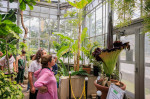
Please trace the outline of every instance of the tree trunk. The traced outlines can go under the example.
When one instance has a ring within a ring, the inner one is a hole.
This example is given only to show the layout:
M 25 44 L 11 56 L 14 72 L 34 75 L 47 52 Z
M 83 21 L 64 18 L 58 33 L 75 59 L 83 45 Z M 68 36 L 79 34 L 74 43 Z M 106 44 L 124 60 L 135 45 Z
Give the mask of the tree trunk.
M 76 53 L 74 53 L 74 71 L 76 71 L 76 65 L 77 67 L 76 63 L 77 65 L 76 61 L 77 57 L 76 58 Z
M 80 54 L 81 40 L 81 31 L 82 17 L 82 10 L 80 9 L 78 14 L 80 15 L 78 15 L 79 19 L 79 29 L 78 42 L 78 46 L 77 59 L 77 66 L 76 71 L 79 71 L 79 67 L 80 63 L 79 64 L 80 60 Z
M 79 29 L 78 42 L 78 46 L 77 59 L 77 67 L 76 71 L 79 71 L 79 67 L 80 57 L 80 51 L 81 39 L 81 25 L 79 23 Z
M 21 16 L 21 23 L 23 28 L 25 32 L 24 38 L 23 39 L 23 43 L 26 43 L 27 33 L 28 35 L 28 29 L 25 27 L 23 19 L 23 12 L 22 10 L 20 14 Z M 24 51 L 24 48 L 23 49 Z

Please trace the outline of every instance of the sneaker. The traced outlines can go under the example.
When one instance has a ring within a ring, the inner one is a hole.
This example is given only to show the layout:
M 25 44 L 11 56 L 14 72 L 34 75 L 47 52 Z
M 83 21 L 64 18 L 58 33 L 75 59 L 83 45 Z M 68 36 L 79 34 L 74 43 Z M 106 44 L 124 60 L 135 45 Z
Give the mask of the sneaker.
M 25 87 L 22 83 L 21 86 L 22 88 L 26 88 Z
M 30 90 L 27 90 L 26 93 L 29 93 Z

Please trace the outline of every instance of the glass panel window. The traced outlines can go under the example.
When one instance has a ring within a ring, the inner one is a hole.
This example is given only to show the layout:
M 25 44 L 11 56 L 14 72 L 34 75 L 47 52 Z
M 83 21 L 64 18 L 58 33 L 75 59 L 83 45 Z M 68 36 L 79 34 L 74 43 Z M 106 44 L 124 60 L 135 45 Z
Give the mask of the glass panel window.
M 150 82 L 149 84 L 150 80 L 150 39 L 148 35 L 148 32 L 145 36 L 145 99 L 150 99 Z
M 50 11 L 49 8 L 43 7 L 41 7 L 41 13 L 45 13 L 49 14 Z
M 40 13 L 31 12 L 31 16 L 35 16 L 36 17 L 40 16 Z
M 30 37 L 38 37 L 39 31 L 39 18 L 35 17 L 31 17 L 33 18 L 30 18 Z
M 96 40 L 103 48 L 104 44 L 104 40 L 102 34 L 101 36 L 98 36 L 97 35 Z
M 95 12 L 93 12 L 91 13 L 90 22 L 90 37 L 95 36 Z
M 9 7 L 12 8 L 17 8 L 18 7 L 18 3 L 12 2 L 13 3 L 9 3 Z
M 34 9 L 32 11 L 36 12 L 40 12 L 40 7 L 38 6 L 34 6 Z
M 4 0 L 0 2 L 2 5 L 2 7 L 7 7 L 7 1 L 4 1 Z
M 57 9 L 50 9 L 50 14 L 57 15 Z
M 122 80 L 121 80 L 125 85 L 126 83 L 126 88 L 127 92 L 128 92 L 132 93 L 127 95 L 129 95 L 129 97 L 134 97 L 135 89 L 134 91 L 135 87 L 135 79 L 134 81 L 135 75 L 135 66 L 134 61 L 136 60 L 132 58 L 135 57 L 135 35 L 133 34 L 134 35 L 130 35 L 126 37 L 124 36 L 122 36 L 120 40 L 124 42 L 129 42 L 130 46 L 130 51 L 124 50 L 121 52 L 120 57 L 120 71 L 122 74 Z
M 102 35 L 102 6 L 100 6 L 100 7 L 96 9 L 96 35 Z

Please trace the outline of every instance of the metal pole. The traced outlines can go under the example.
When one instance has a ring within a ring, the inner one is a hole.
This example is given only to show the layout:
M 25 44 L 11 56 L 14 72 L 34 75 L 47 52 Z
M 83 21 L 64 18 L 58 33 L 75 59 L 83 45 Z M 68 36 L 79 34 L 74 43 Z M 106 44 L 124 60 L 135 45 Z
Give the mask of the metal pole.
M 71 71 L 69 71 L 69 99 L 71 99 L 71 86 L 70 82 L 71 78 Z
M 85 77 L 85 89 L 86 99 L 87 99 L 87 95 L 88 83 L 88 77 Z

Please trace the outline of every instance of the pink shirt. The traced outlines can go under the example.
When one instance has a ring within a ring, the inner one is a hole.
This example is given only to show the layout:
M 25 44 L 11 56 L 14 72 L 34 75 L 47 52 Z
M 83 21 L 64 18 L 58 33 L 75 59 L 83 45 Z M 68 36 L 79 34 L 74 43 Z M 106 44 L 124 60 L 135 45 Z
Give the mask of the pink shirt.
M 43 94 L 39 93 L 41 92 L 39 91 L 38 90 L 37 99 L 58 99 L 57 94 L 57 88 L 56 79 L 53 72 L 47 68 L 43 68 L 45 69 L 40 69 L 35 72 L 34 75 L 36 79 L 37 77 L 37 80 L 34 84 L 35 87 L 38 88 L 42 86 L 46 86 L 48 88 L 48 92 Z

